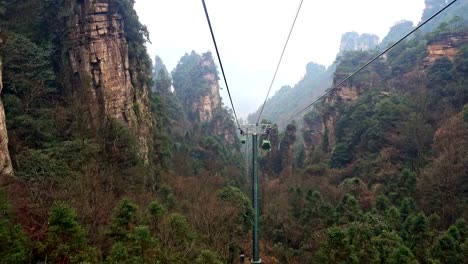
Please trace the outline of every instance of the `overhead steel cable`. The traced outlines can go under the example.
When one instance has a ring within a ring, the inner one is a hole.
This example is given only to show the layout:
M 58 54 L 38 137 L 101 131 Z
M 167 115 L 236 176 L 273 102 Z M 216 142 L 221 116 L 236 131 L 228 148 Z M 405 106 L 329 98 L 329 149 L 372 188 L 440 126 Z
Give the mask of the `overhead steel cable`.
M 367 67 L 372 63 L 378 59 L 383 55 L 400 43 L 430 21 L 443 12 L 459 0 L 454 0 L 448 4 L 443 8 L 430 17 L 422 23 L 412 30 L 399 40 L 387 48 L 375 57 L 346 78 L 330 89 L 324 94 L 300 111 L 294 115 L 290 117 L 287 121 L 289 121 L 295 118 L 299 115 L 306 111 L 307 109 L 323 99 L 333 91 Z
M 264 102 L 261 108 L 261 110 L 257 119 L 257 126 L 260 122 L 260 120 L 264 110 L 264 108 L 268 99 L 270 93 L 275 80 L 282 61 L 284 54 L 286 49 L 293 30 L 295 26 L 296 21 L 300 12 L 303 2 L 303 0 L 301 0 L 297 10 L 296 15 L 294 19 L 290 30 L 284 46 L 281 55 L 276 69 L 272 80 L 269 88 Z
M 212 38 L 215 48 L 218 59 L 222 73 L 223 77 L 226 87 L 230 101 L 233 111 L 234 116 L 237 124 L 238 129 L 241 130 L 241 128 L 238 119 L 233 102 L 230 91 L 228 85 L 226 77 L 221 58 L 219 52 L 217 44 L 210 19 L 207 8 L 205 2 L 205 0 L 202 0 L 203 5 L 206 17 L 210 30 Z

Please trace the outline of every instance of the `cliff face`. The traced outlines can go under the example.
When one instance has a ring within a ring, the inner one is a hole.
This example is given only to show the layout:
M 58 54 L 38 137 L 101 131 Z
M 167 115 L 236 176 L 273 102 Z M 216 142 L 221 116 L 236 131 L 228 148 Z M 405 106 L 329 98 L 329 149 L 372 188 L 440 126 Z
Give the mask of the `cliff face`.
M 212 120 L 214 110 L 220 107 L 221 98 L 220 98 L 218 77 L 216 73 L 211 72 L 204 74 L 203 78 L 210 83 L 210 87 L 209 91 L 205 93 L 201 96 L 193 101 L 192 108 L 192 112 L 198 112 L 200 122 L 208 122 Z M 204 67 L 214 68 L 215 66 L 211 56 L 204 56 L 201 62 L 201 66 Z
M 361 35 L 355 32 L 348 32 L 342 35 L 342 37 L 340 47 L 340 53 L 344 52 L 345 51 L 365 51 L 374 49 L 379 45 L 380 41 L 378 36 L 371 34 L 367 34 L 365 33 Z
M 332 149 L 335 145 L 335 125 L 338 120 L 338 112 L 337 105 L 341 103 L 349 104 L 355 102 L 365 90 L 374 85 L 373 81 L 357 84 L 344 84 L 336 89 L 329 95 L 324 98 L 323 104 L 326 109 L 323 114 L 323 125 L 316 124 L 309 128 L 313 135 L 323 135 L 326 131 L 329 145 Z M 371 34 L 364 34 L 360 35 L 354 31 L 343 34 L 341 41 L 340 52 L 341 55 L 344 51 L 366 51 L 376 49 L 380 42 L 378 36 Z M 349 76 L 349 73 L 344 74 L 337 72 L 334 77 L 334 83 L 337 83 Z M 352 65 L 356 68 L 361 65 Z
M 321 133 L 327 132 L 328 142 L 330 147 L 334 147 L 336 142 L 335 135 L 335 125 L 338 120 L 339 116 L 337 107 L 339 103 L 351 104 L 358 100 L 359 96 L 366 90 L 366 87 L 358 86 L 347 85 L 343 85 L 337 89 L 328 96 L 324 98 L 323 104 L 327 110 L 323 114 L 323 122 L 322 126 L 314 125 L 321 130 L 313 132 L 323 134 Z
M 374 85 L 375 79 L 367 82 L 362 82 L 358 84 L 345 84 L 339 87 L 330 94 L 324 98 L 323 103 L 324 107 L 321 114 L 321 118 L 317 118 L 312 121 L 310 121 L 305 129 L 305 135 L 307 139 L 305 143 L 306 152 L 309 152 L 314 145 L 316 146 L 321 144 L 325 135 L 331 149 L 334 147 L 336 142 L 335 135 L 335 125 L 338 120 L 338 105 L 342 103 L 349 104 L 355 102 L 365 90 Z M 379 46 L 380 41 L 377 35 L 369 34 L 364 34 L 360 35 L 354 31 L 343 34 L 341 41 L 340 50 L 338 56 L 341 55 L 346 51 L 367 51 L 375 49 Z M 335 72 L 333 83 L 337 83 L 346 78 L 349 74 L 346 70 L 345 73 Z M 352 65 L 352 69 L 356 68 L 360 65 Z
M 336 144 L 335 129 L 336 123 L 340 117 L 338 107 L 341 104 L 350 104 L 355 103 L 364 92 L 375 87 L 379 82 L 378 74 L 374 74 L 376 81 L 371 78 L 367 78 L 365 82 L 353 82 L 341 86 L 324 98 L 323 105 L 322 120 L 317 120 L 313 123 L 309 125 L 310 133 L 322 135 L 326 132 L 330 150 L 334 148 Z M 423 61 L 419 61 L 419 63 L 423 62 L 426 67 L 431 65 L 439 58 L 446 57 L 453 61 L 459 53 L 459 48 L 468 42 L 468 33 L 462 32 L 460 33 L 450 33 L 440 34 L 432 39 L 427 46 L 427 56 Z M 336 73 L 334 82 L 336 83 L 347 77 L 347 74 Z M 381 96 L 386 97 L 390 93 L 386 92 L 381 92 Z M 314 144 L 320 144 L 318 140 L 313 140 Z M 356 68 L 361 65 L 355 65 Z M 414 68 L 410 71 L 417 70 Z
M 458 48 L 462 45 L 468 43 L 468 32 L 462 32 L 460 33 L 450 33 L 442 34 L 438 36 L 431 40 L 428 44 L 428 48 L 427 49 L 428 55 L 425 61 L 425 66 L 431 65 L 438 59 L 445 57 L 453 61 L 459 51 Z
M 13 173 L 8 147 L 8 137 L 7 133 L 5 116 L 3 104 L 0 99 L 0 175 L 10 175 Z M 2 60 L 0 56 L 0 95 L 3 87 L 2 78 Z M 1 38 L 0 41 L 1 44 Z
M 151 126 L 149 107 L 149 92 L 148 87 L 135 87 L 131 81 L 138 77 L 131 75 L 127 42 L 124 36 L 124 22 L 116 7 L 108 0 L 84 0 L 79 1 L 69 0 L 68 4 L 72 14 L 68 16 L 67 27 L 67 34 L 65 45 L 64 65 L 69 67 L 69 72 L 64 75 L 71 86 L 71 93 L 84 99 L 89 117 L 89 126 L 93 129 L 98 128 L 110 120 L 115 120 L 127 127 L 138 139 L 143 160 L 148 160 L 150 130 Z

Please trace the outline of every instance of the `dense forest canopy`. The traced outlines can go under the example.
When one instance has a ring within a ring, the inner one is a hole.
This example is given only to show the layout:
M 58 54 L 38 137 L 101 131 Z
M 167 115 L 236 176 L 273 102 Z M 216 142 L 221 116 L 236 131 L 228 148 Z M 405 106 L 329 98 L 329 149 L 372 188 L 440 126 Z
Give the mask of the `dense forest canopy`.
M 8 156 L 13 172 L 0 175 L 0 263 L 238 263 L 240 254 L 251 257 L 251 230 L 254 213 L 250 196 L 251 138 L 238 135 L 231 109 L 225 108 L 220 95 L 219 74 L 211 52 L 200 54 L 194 51 L 185 54 L 174 69 L 167 69 L 161 57 L 150 60 L 144 44 L 149 40 L 148 30 L 140 23 L 132 0 L 0 0 L 1 78 L 2 82 L 0 118 L 5 111 L 5 122 L 0 122 L 0 159 Z M 465 263 L 468 258 L 468 15 L 466 1 L 459 1 L 453 9 L 393 49 L 359 74 L 328 95 L 298 119 L 290 122 L 289 117 L 361 66 L 414 27 L 410 21 L 397 22 L 380 44 L 373 34 L 346 33 L 334 64 L 328 68 L 312 62 L 307 65 L 304 77 L 295 86 L 285 86 L 267 101 L 262 121 L 269 129 L 258 137 L 271 143 L 271 151 L 259 149 L 261 208 L 260 223 L 260 250 L 263 263 Z M 422 20 L 446 4 L 445 0 L 427 0 Z M 249 116 L 250 121 L 257 121 L 258 111 Z M 1 149 L 1 144 L 8 142 L 7 149 Z

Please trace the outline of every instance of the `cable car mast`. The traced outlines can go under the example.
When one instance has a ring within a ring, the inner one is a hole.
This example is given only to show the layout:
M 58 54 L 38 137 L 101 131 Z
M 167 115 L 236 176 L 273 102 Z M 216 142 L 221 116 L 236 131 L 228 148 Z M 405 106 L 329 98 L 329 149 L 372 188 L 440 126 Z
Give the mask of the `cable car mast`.
M 249 140 L 249 136 L 251 136 L 252 140 L 251 144 L 252 148 L 252 158 L 251 162 L 250 171 L 252 182 L 252 203 L 254 211 L 254 220 L 252 232 L 252 256 L 251 263 L 262 263 L 259 253 L 259 228 L 260 206 L 260 190 L 258 164 L 258 157 L 259 143 L 258 134 L 263 135 L 264 134 L 268 135 L 268 138 L 263 140 L 261 144 L 261 148 L 266 151 L 271 150 L 271 143 L 269 139 L 269 133 L 271 128 L 269 124 L 253 124 L 249 125 L 244 125 L 242 129 L 241 135 Z M 244 137 L 242 141 L 244 145 Z

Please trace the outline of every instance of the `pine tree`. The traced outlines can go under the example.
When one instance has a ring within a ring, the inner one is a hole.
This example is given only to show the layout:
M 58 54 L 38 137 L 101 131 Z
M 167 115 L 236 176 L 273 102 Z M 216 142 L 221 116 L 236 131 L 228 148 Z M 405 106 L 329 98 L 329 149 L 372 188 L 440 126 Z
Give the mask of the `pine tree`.
M 362 211 L 358 202 L 352 195 L 347 194 L 338 205 L 336 208 L 336 219 L 337 223 L 341 224 L 348 223 L 361 219 L 362 215 Z
M 46 254 L 45 259 L 46 259 L 55 263 L 74 263 L 89 262 L 93 263 L 97 261 L 96 253 L 95 249 L 89 246 L 84 229 L 78 223 L 75 211 L 67 205 L 63 203 L 56 203 L 52 210 L 49 219 L 49 226 L 45 242 Z

